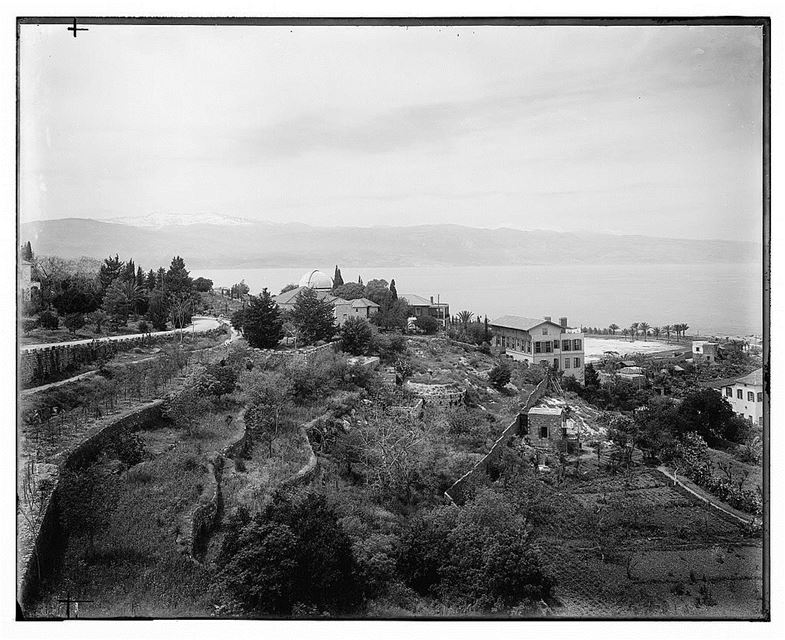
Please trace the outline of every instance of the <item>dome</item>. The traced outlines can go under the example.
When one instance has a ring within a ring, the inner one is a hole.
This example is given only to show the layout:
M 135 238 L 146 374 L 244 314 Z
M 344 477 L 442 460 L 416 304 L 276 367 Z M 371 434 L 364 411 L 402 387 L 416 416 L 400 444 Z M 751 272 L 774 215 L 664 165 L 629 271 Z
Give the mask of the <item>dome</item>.
M 333 281 L 331 277 L 319 270 L 314 270 L 304 274 L 299 281 L 299 286 L 317 289 L 333 289 Z

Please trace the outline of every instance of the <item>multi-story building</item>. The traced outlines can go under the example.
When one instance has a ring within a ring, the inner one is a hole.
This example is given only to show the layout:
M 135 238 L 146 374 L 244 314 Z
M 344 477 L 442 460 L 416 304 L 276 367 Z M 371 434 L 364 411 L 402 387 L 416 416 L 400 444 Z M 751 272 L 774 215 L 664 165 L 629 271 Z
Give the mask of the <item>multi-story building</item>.
M 432 295 L 429 300 L 416 294 L 400 293 L 397 298 L 406 300 L 409 308 L 409 313 L 410 317 L 420 317 L 425 315 L 429 315 L 437 319 L 442 328 L 446 328 L 450 315 L 449 304 L 445 302 L 441 302 L 439 298 L 435 301 Z
M 40 283 L 32 279 L 32 263 L 27 260 L 20 260 L 19 265 L 19 291 L 22 302 L 28 302 L 31 298 L 32 294 L 32 290 L 40 288 Z
M 762 426 L 764 413 L 763 408 L 763 378 L 762 369 L 760 368 L 746 376 L 737 379 L 731 384 L 724 387 L 723 392 L 724 397 L 731 405 L 735 413 L 755 424 Z
M 540 319 L 527 318 L 518 316 L 507 315 L 494 320 L 488 325 L 494 330 L 493 346 L 499 347 L 514 359 L 531 364 L 550 366 L 564 372 L 565 377 L 571 375 L 582 383 L 584 379 L 584 335 L 579 329 L 568 327 L 566 317 L 561 317 L 558 324 L 552 321 L 550 316 Z

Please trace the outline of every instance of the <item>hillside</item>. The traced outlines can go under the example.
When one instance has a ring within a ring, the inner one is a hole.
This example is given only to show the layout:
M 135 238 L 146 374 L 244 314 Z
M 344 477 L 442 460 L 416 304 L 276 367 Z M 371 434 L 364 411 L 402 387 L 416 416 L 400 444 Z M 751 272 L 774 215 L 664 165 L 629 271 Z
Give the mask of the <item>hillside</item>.
M 250 268 L 340 263 L 349 266 L 491 266 L 537 264 L 634 264 L 746 263 L 760 261 L 761 247 L 756 243 L 710 240 L 701 241 L 698 252 L 695 240 L 515 229 L 484 229 L 453 225 L 350 227 L 314 227 L 297 223 L 281 224 L 247 221 L 231 224 L 204 223 L 186 224 L 114 223 L 82 218 L 69 218 L 21 224 L 20 235 L 22 241 L 30 240 L 37 254 L 55 254 L 66 258 L 83 256 L 100 257 L 118 253 L 145 264 L 166 264 L 174 254 L 180 254 L 193 268 Z

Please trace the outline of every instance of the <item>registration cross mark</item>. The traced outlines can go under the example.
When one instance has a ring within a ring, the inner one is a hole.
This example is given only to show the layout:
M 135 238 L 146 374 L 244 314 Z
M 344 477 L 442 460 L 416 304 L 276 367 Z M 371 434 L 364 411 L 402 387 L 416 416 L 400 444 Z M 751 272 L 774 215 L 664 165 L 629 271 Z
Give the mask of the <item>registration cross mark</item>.
M 73 20 L 73 26 L 67 28 L 67 30 L 73 31 L 73 35 L 75 39 L 77 36 L 77 32 L 80 31 L 86 31 L 90 29 L 84 28 L 78 28 L 77 25 L 77 21 L 75 17 Z

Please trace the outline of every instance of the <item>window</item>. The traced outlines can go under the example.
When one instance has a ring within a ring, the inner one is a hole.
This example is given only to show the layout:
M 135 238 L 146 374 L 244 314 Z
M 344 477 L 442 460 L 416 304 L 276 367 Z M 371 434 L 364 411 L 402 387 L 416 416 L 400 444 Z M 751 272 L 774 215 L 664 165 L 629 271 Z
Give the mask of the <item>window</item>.
M 553 367 L 558 370 L 559 366 L 559 360 L 558 358 L 554 358 L 553 363 Z
M 555 342 L 554 340 L 554 351 L 558 350 L 560 347 L 560 343 L 557 339 Z
M 540 429 L 540 438 L 547 439 L 548 437 L 548 427 L 546 426 L 541 426 Z
M 575 339 L 574 342 L 573 350 L 578 351 L 582 350 L 582 340 L 578 339 Z
M 562 430 L 562 438 L 565 439 L 567 438 L 567 427 L 565 426 L 566 427 L 562 427 L 561 432 Z
M 564 361 L 564 367 L 565 369 L 569 369 L 570 367 L 570 360 L 569 358 L 565 358 Z
M 543 327 L 542 330 L 542 335 L 548 335 L 548 329 L 547 327 Z
M 552 351 L 552 345 L 551 341 L 548 341 L 544 343 L 546 353 L 551 353 Z
M 535 353 L 541 353 L 541 342 L 537 341 L 534 343 L 535 349 Z
M 763 416 L 760 416 L 758 419 L 758 424 L 761 426 L 763 426 Z
M 762 392 L 758 392 L 757 395 L 757 402 L 762 402 L 763 400 L 763 394 Z
M 726 387 L 725 389 L 725 393 L 726 397 L 731 397 L 733 396 L 732 389 L 731 387 Z
M 748 391 L 747 396 L 747 400 L 750 402 L 754 402 L 755 400 L 755 395 L 752 391 Z
M 743 400 L 743 390 L 741 389 L 737 389 L 737 398 Z
M 563 340 L 562 343 L 562 350 L 565 351 L 569 351 L 570 349 L 570 340 Z
M 578 357 L 574 358 L 574 368 L 580 368 L 581 364 L 581 362 L 580 358 L 576 358 Z

